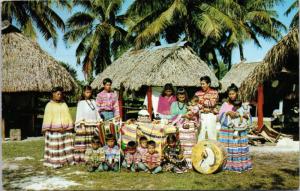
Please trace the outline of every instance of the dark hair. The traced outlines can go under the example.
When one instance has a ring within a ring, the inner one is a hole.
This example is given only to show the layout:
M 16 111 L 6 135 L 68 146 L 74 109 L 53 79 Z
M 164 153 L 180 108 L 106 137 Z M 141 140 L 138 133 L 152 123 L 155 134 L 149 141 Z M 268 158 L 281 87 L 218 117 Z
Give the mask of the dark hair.
M 238 92 L 238 88 L 233 82 L 227 89 L 227 93 L 229 93 L 229 91 L 233 91 Z
M 147 142 L 148 147 L 149 145 L 155 147 L 156 147 L 156 145 L 155 141 L 151 140 Z
M 84 93 L 87 89 L 88 90 L 92 91 L 92 87 L 89 85 L 85 85 L 82 90 L 82 93 L 80 101 L 81 100 L 85 100 Z M 92 94 L 91 97 L 92 99 Z
M 51 90 L 51 93 L 54 93 L 60 91 L 60 92 L 64 92 L 64 91 L 63 87 L 59 86 L 55 87 Z
M 112 85 L 112 80 L 109 78 L 105 78 L 103 81 L 103 85 L 105 85 L 107 83 L 111 83 Z
M 212 83 L 211 82 L 211 80 L 209 76 L 202 76 L 200 79 L 200 81 L 204 81 L 208 84 Z
M 137 145 L 135 141 L 129 141 L 127 144 L 127 148 L 129 149 L 133 149 L 136 148 Z
M 97 136 L 93 136 L 91 142 L 94 143 L 99 144 L 100 142 L 99 137 Z
M 174 134 L 170 134 L 169 136 L 168 134 L 167 141 L 168 144 L 173 143 L 177 141 L 176 136 Z
M 115 142 L 115 137 L 111 134 L 107 134 L 105 138 L 107 140 L 105 141 L 114 140 Z
M 144 136 L 143 136 L 139 138 L 139 142 L 144 141 L 148 141 L 148 139 Z
M 178 88 L 177 93 L 176 91 L 176 96 L 180 95 L 178 94 L 185 95 L 185 100 L 186 104 L 188 100 L 188 95 L 185 89 L 183 88 Z
M 175 93 L 175 91 L 173 85 L 170 83 L 166 83 L 168 84 L 165 84 L 164 88 L 161 94 L 161 96 L 165 97 L 163 96 L 167 95 L 165 93 L 165 91 L 170 90 L 172 91 L 172 95 L 176 94 Z

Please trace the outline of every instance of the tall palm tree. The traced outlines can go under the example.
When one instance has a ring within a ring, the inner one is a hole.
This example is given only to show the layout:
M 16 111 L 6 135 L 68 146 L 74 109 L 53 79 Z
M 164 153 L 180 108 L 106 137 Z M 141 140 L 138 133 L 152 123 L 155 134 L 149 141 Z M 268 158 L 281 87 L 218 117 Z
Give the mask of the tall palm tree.
M 154 0 L 150 2 L 139 0 L 135 0 L 127 12 L 128 19 L 127 20 L 128 31 L 135 36 L 135 48 L 139 49 L 162 38 L 166 38 L 167 42 L 178 40 L 181 35 L 185 36 L 185 40 L 191 42 L 193 49 L 199 54 L 202 59 L 216 67 L 218 66 L 218 55 L 222 56 L 225 63 L 231 66 L 231 60 L 232 52 L 235 47 L 239 47 L 241 59 L 244 59 L 243 52 L 243 42 L 252 40 L 259 46 L 258 36 L 262 36 L 265 38 L 271 38 L 277 40 L 280 36 L 280 30 L 284 29 L 284 25 L 276 19 L 277 15 L 271 8 L 281 0 L 251 0 L 247 1 L 237 0 L 220 0 L 216 1 L 200 0 L 166 0 L 162 1 Z
M 36 28 L 40 32 L 46 40 L 52 39 L 54 45 L 56 48 L 57 39 L 57 35 L 56 28 L 64 30 L 65 26 L 63 21 L 61 17 L 53 10 L 52 6 L 64 7 L 71 8 L 71 4 L 67 1 L 61 1 L 2 1 L 2 11 L 1 13 L 2 17 L 2 21 L 8 20 L 11 24 L 15 24 L 17 28 L 21 30 L 25 35 L 34 39 L 36 38 L 37 34 Z
M 117 26 L 119 17 L 117 15 L 122 5 L 123 0 L 113 0 L 109 1 L 105 0 L 99 0 L 87 1 L 75 0 L 73 5 L 83 7 L 85 11 L 76 13 L 69 18 L 66 25 L 67 30 L 64 36 L 64 40 L 68 45 L 79 41 L 79 44 L 76 49 L 77 63 L 82 65 L 86 80 L 90 80 L 93 75 L 93 70 L 97 74 L 111 64 L 112 55 L 117 56 L 117 52 L 121 51 L 123 47 L 129 46 L 124 41 L 127 32 L 118 25 Z
M 285 16 L 288 16 L 293 10 L 297 10 L 297 11 L 293 17 L 293 18 L 290 24 L 290 28 L 297 27 L 299 27 L 299 4 L 298 0 L 294 0 L 294 1 L 286 11 L 285 14 Z

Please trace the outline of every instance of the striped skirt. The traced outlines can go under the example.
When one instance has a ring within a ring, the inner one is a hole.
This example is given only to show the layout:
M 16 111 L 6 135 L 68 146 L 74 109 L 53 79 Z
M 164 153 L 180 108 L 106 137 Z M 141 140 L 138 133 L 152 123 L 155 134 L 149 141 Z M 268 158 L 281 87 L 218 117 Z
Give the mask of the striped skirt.
M 246 171 L 252 169 L 252 162 L 249 155 L 249 149 L 248 142 L 247 131 L 239 131 L 239 135 L 235 137 L 234 135 L 233 137 L 234 130 L 228 128 L 223 126 L 220 131 L 219 134 L 219 142 L 221 142 L 225 148 L 227 152 L 227 160 L 223 168 L 224 170 L 240 172 Z
M 75 134 L 74 153 L 74 158 L 76 163 L 83 163 L 85 162 L 84 158 L 86 149 L 90 146 L 91 146 L 92 140 L 94 135 L 96 135 L 95 131 L 96 131 L 97 126 L 95 125 L 87 125 L 82 123 L 75 127 L 75 131 L 76 135 Z
M 193 123 L 184 123 L 185 126 L 189 126 L 189 128 L 187 129 L 183 128 L 183 125 L 178 125 L 179 134 L 179 138 L 180 144 L 184 151 L 183 152 L 184 158 L 185 158 L 189 168 L 192 169 L 192 162 L 191 157 L 192 153 L 192 149 L 197 142 L 197 131 Z
M 73 147 L 74 142 L 72 133 L 70 131 L 64 132 L 56 132 L 46 131 L 45 136 L 45 143 L 44 162 L 44 166 L 46 166 L 54 168 L 58 168 L 68 164 L 73 164 L 74 162 L 74 158 L 73 153 L 74 145 Z

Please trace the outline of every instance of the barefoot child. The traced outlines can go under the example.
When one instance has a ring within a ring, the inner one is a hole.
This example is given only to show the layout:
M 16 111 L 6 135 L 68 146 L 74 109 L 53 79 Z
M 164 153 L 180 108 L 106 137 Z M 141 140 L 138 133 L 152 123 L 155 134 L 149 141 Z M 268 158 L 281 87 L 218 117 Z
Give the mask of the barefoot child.
M 157 174 L 155 173 L 161 172 L 162 168 L 160 165 L 161 163 L 161 157 L 159 153 L 155 150 L 156 146 L 156 144 L 155 142 L 151 140 L 152 141 L 148 141 L 147 153 L 142 157 L 142 161 L 138 164 L 139 169 L 140 169 L 148 173 Z
M 100 142 L 97 136 L 94 136 L 91 143 L 91 147 L 90 145 L 86 150 L 85 154 L 85 158 L 87 169 L 90 172 L 99 171 L 99 167 L 105 160 L 105 155 L 103 150 L 104 149 L 100 147 Z
M 180 173 L 187 172 L 188 166 L 186 161 L 183 156 L 183 150 L 181 146 L 180 145 L 179 141 L 177 141 L 176 136 L 173 134 L 172 134 L 167 137 L 167 144 L 164 149 L 163 152 L 163 166 L 166 171 L 172 171 L 170 172 Z
M 127 169 L 133 171 L 131 172 L 136 172 L 138 169 L 138 164 L 141 158 L 138 152 L 137 151 L 137 145 L 135 141 L 130 141 L 130 143 L 129 141 L 125 150 L 124 149 L 125 156 L 124 160 L 122 164 L 123 167 Z
M 99 168 L 99 171 L 113 171 L 117 172 L 119 170 L 120 148 L 116 145 L 116 141 L 113 135 L 112 134 L 108 134 L 106 137 L 107 146 L 106 144 L 103 148 L 105 155 L 105 160 Z

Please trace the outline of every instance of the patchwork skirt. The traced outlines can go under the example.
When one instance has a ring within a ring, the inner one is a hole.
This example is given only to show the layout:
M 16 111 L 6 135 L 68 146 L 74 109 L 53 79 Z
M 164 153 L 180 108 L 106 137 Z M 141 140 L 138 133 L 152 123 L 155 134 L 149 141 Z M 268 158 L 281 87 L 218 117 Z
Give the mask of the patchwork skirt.
M 61 132 L 56 132 L 46 131 L 45 136 L 45 143 L 44 162 L 44 166 L 46 166 L 54 168 L 58 168 L 68 164 L 73 164 L 74 162 L 74 158 L 73 154 L 74 144 L 73 135 L 71 131 Z
M 224 170 L 240 172 L 246 171 L 252 169 L 252 162 L 249 155 L 249 149 L 248 142 L 247 131 L 239 131 L 239 135 L 238 136 L 234 136 L 234 131 L 233 129 L 222 126 L 222 127 L 219 133 L 219 142 L 221 142 L 225 148 L 227 152 L 227 160 L 223 168 Z
M 96 133 L 97 125 L 89 125 L 82 123 L 75 127 L 76 137 L 75 135 L 74 152 L 74 158 L 76 163 L 83 163 L 85 162 L 84 158 L 86 149 L 90 146 L 91 146 L 92 140 L 94 136 Z

